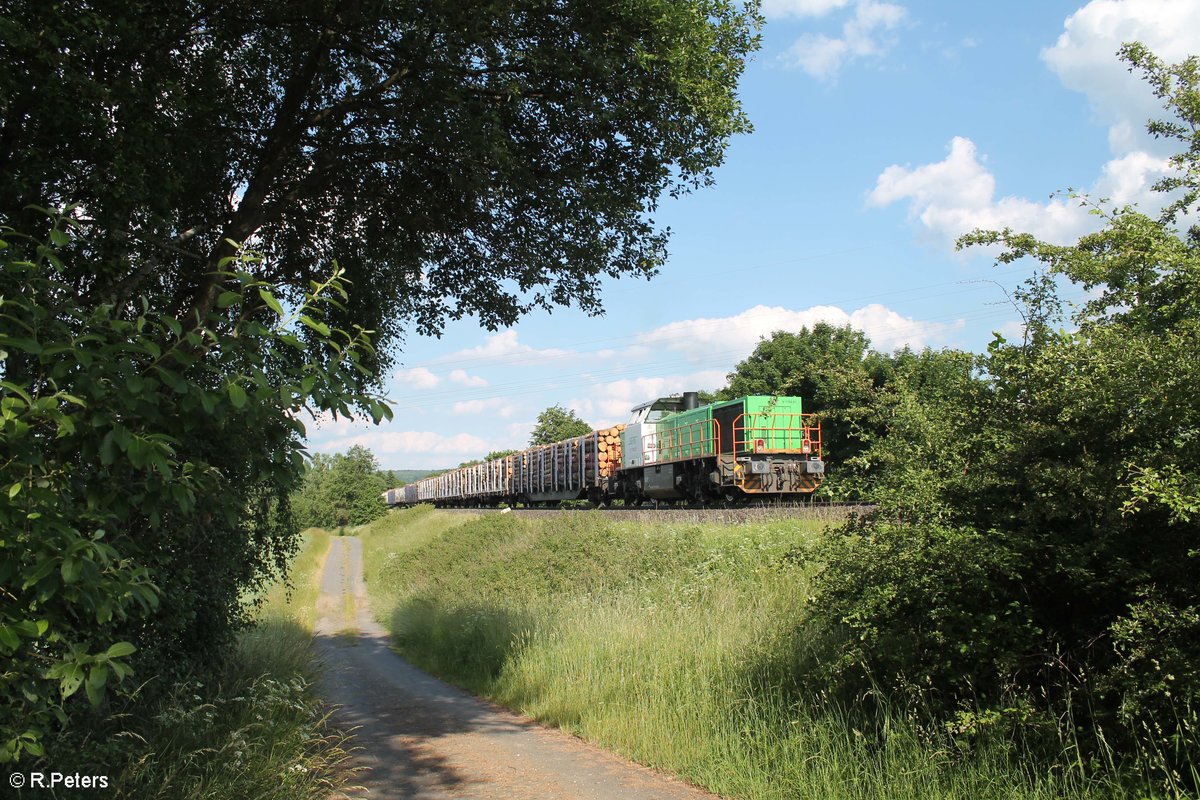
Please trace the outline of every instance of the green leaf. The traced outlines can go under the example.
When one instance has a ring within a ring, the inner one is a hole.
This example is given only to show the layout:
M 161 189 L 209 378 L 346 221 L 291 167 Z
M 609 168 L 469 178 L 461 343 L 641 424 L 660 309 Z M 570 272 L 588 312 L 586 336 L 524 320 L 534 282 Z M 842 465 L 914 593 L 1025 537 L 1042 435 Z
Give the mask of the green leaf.
M 55 559 L 46 557 L 39 560 L 38 564 L 31 572 L 26 575 L 22 588 L 26 589 L 38 584 L 46 578 L 54 569 L 57 563 Z
M 148 454 L 146 444 L 140 438 L 133 436 L 128 441 L 126 451 L 130 461 L 134 467 L 140 469 L 144 467 L 146 463 Z
M 164 479 L 170 479 L 172 472 L 168 461 L 159 451 L 155 450 L 150 453 L 149 460 L 151 465 L 160 475 Z
M 0 625 L 0 645 L 2 645 L 10 651 L 14 651 L 20 646 L 20 640 L 16 632 L 9 625 Z
M 218 308 L 225 309 L 241 301 L 243 296 L 237 292 L 225 291 L 218 296 L 217 303 Z
M 270 292 L 263 288 L 259 288 L 258 292 L 263 301 L 279 316 L 283 316 L 284 312 L 282 306 L 279 302 Z
M 68 245 L 71 241 L 69 234 L 62 230 L 55 228 L 50 231 L 50 240 L 55 246 L 62 247 Z
M 25 619 L 12 624 L 12 629 L 18 634 L 30 638 L 35 638 L 40 635 L 38 625 L 32 620 Z
M 89 671 L 86 687 L 86 690 L 89 701 L 94 706 L 98 706 L 103 699 L 104 691 L 109 672 L 109 667 L 103 663 L 93 665 Z
M 82 564 L 80 559 L 73 557 L 69 557 L 63 560 L 61 568 L 61 574 L 63 579 L 66 584 L 72 584 L 78 579 Z
M 11 501 L 15 497 L 21 490 L 22 484 L 18 482 L 11 485 L 8 492 L 8 496 Z
M 115 461 L 117 448 L 113 433 L 110 429 L 103 437 L 99 449 L 99 457 L 101 465 L 106 466 L 112 465 Z
M 133 644 L 123 641 L 111 645 L 104 654 L 108 659 L 123 658 L 136 652 L 136 648 Z
M 66 663 L 64 667 L 63 677 L 60 683 L 60 690 L 62 698 L 65 699 L 73 695 L 78 689 L 82 683 L 84 678 L 82 668 L 76 663 Z
M 316 321 L 306 315 L 302 315 L 298 318 L 301 323 L 325 337 L 330 336 L 331 330 L 327 324 Z
M 228 384 L 227 390 L 231 401 L 235 408 L 239 409 L 245 406 L 247 399 L 246 391 L 237 383 L 232 382 Z
M 24 400 L 26 404 L 32 404 L 32 398 L 20 387 L 8 381 L 0 381 L 0 387 L 8 390 L 14 393 Z

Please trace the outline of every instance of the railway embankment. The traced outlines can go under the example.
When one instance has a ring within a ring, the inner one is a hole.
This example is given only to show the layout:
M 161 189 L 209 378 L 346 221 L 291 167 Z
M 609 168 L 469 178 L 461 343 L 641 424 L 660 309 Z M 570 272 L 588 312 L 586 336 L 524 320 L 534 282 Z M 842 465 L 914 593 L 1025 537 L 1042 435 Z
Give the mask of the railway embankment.
M 621 518 L 586 511 L 549 514 L 451 513 L 421 507 L 396 511 L 360 531 L 371 611 L 389 632 L 394 648 L 416 666 L 551 726 L 556 726 L 645 765 L 668 771 L 722 796 L 753 798 L 1075 798 L 1109 796 L 1100 786 L 1024 763 L 1002 739 L 966 750 L 947 747 L 944 733 L 881 705 L 837 703 L 806 691 L 796 666 L 813 653 L 804 618 L 814 575 L 821 567 L 811 553 L 832 523 L 822 519 L 787 517 L 734 522 Z

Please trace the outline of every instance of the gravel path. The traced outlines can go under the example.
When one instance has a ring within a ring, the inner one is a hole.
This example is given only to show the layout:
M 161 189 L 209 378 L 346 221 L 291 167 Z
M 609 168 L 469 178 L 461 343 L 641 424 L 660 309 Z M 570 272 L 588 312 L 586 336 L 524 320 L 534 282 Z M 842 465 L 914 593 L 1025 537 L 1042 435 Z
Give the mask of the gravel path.
M 413 668 L 389 648 L 387 634 L 370 616 L 363 579 L 361 542 L 354 537 L 334 538 L 322 578 L 315 642 L 324 667 L 322 696 L 337 707 L 334 718 L 345 727 L 356 728 L 357 764 L 362 769 L 355 781 L 361 788 L 349 792 L 345 797 L 390 799 L 395 798 L 551 798 L 599 800 L 650 798 L 665 800 L 713 800 L 714 796 L 605 752 L 557 730 L 549 729 L 496 707 Z

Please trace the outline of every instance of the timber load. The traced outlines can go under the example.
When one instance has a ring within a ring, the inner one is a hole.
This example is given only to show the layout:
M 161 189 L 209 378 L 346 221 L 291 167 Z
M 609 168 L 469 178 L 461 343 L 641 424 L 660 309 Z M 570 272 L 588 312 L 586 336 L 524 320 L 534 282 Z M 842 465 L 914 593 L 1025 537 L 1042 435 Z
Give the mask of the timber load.
M 621 468 L 621 450 L 620 435 L 625 425 L 618 425 L 554 443 L 532 447 L 513 456 L 513 488 L 516 493 L 534 499 L 544 498 L 567 499 L 584 496 L 589 490 L 605 488 L 607 481 Z

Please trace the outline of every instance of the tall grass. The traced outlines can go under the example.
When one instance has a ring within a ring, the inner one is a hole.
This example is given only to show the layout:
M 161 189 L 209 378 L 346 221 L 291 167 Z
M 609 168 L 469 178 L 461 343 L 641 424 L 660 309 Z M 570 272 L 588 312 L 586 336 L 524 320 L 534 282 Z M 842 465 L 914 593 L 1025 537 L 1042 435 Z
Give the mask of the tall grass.
M 116 797 L 194 800 L 257 798 L 264 800 L 323 800 L 346 781 L 346 736 L 327 725 L 327 713 L 313 692 L 310 647 L 321 571 L 330 541 L 327 533 L 315 529 L 305 532 L 305 544 L 290 569 L 292 588 L 282 583 L 270 589 L 260 609 L 258 624 L 243 634 L 226 666 L 216 675 L 198 676 L 175 685 L 148 715 L 143 708 L 115 712 L 104 725 L 110 741 L 84 743 L 84 748 L 100 770 L 120 762 L 125 765 L 114 778 Z
M 418 506 L 393 509 L 385 516 L 374 521 L 362 529 L 364 580 L 369 587 L 379 583 L 383 568 L 394 558 L 435 540 L 451 528 L 474 519 L 474 515 L 436 513 L 431 505 Z M 380 601 L 387 603 L 387 596 L 378 592 L 368 592 L 377 615 L 383 611 L 374 604 Z
M 953 747 L 945 736 L 920 720 L 875 704 L 870 716 L 805 695 L 792 668 L 804 643 L 798 635 L 812 567 L 800 555 L 820 536 L 823 522 L 766 521 L 737 525 L 618 523 L 587 513 L 523 520 L 511 515 L 492 515 L 468 521 L 427 510 L 362 531 L 368 550 L 380 553 L 370 585 L 376 607 L 405 655 L 423 667 L 550 724 L 557 725 L 649 765 L 669 770 L 724 796 L 752 798 L 1083 798 L 1115 796 L 1120 790 L 1100 779 L 1043 768 L 1021 760 L 1004 741 L 988 741 L 970 750 Z

